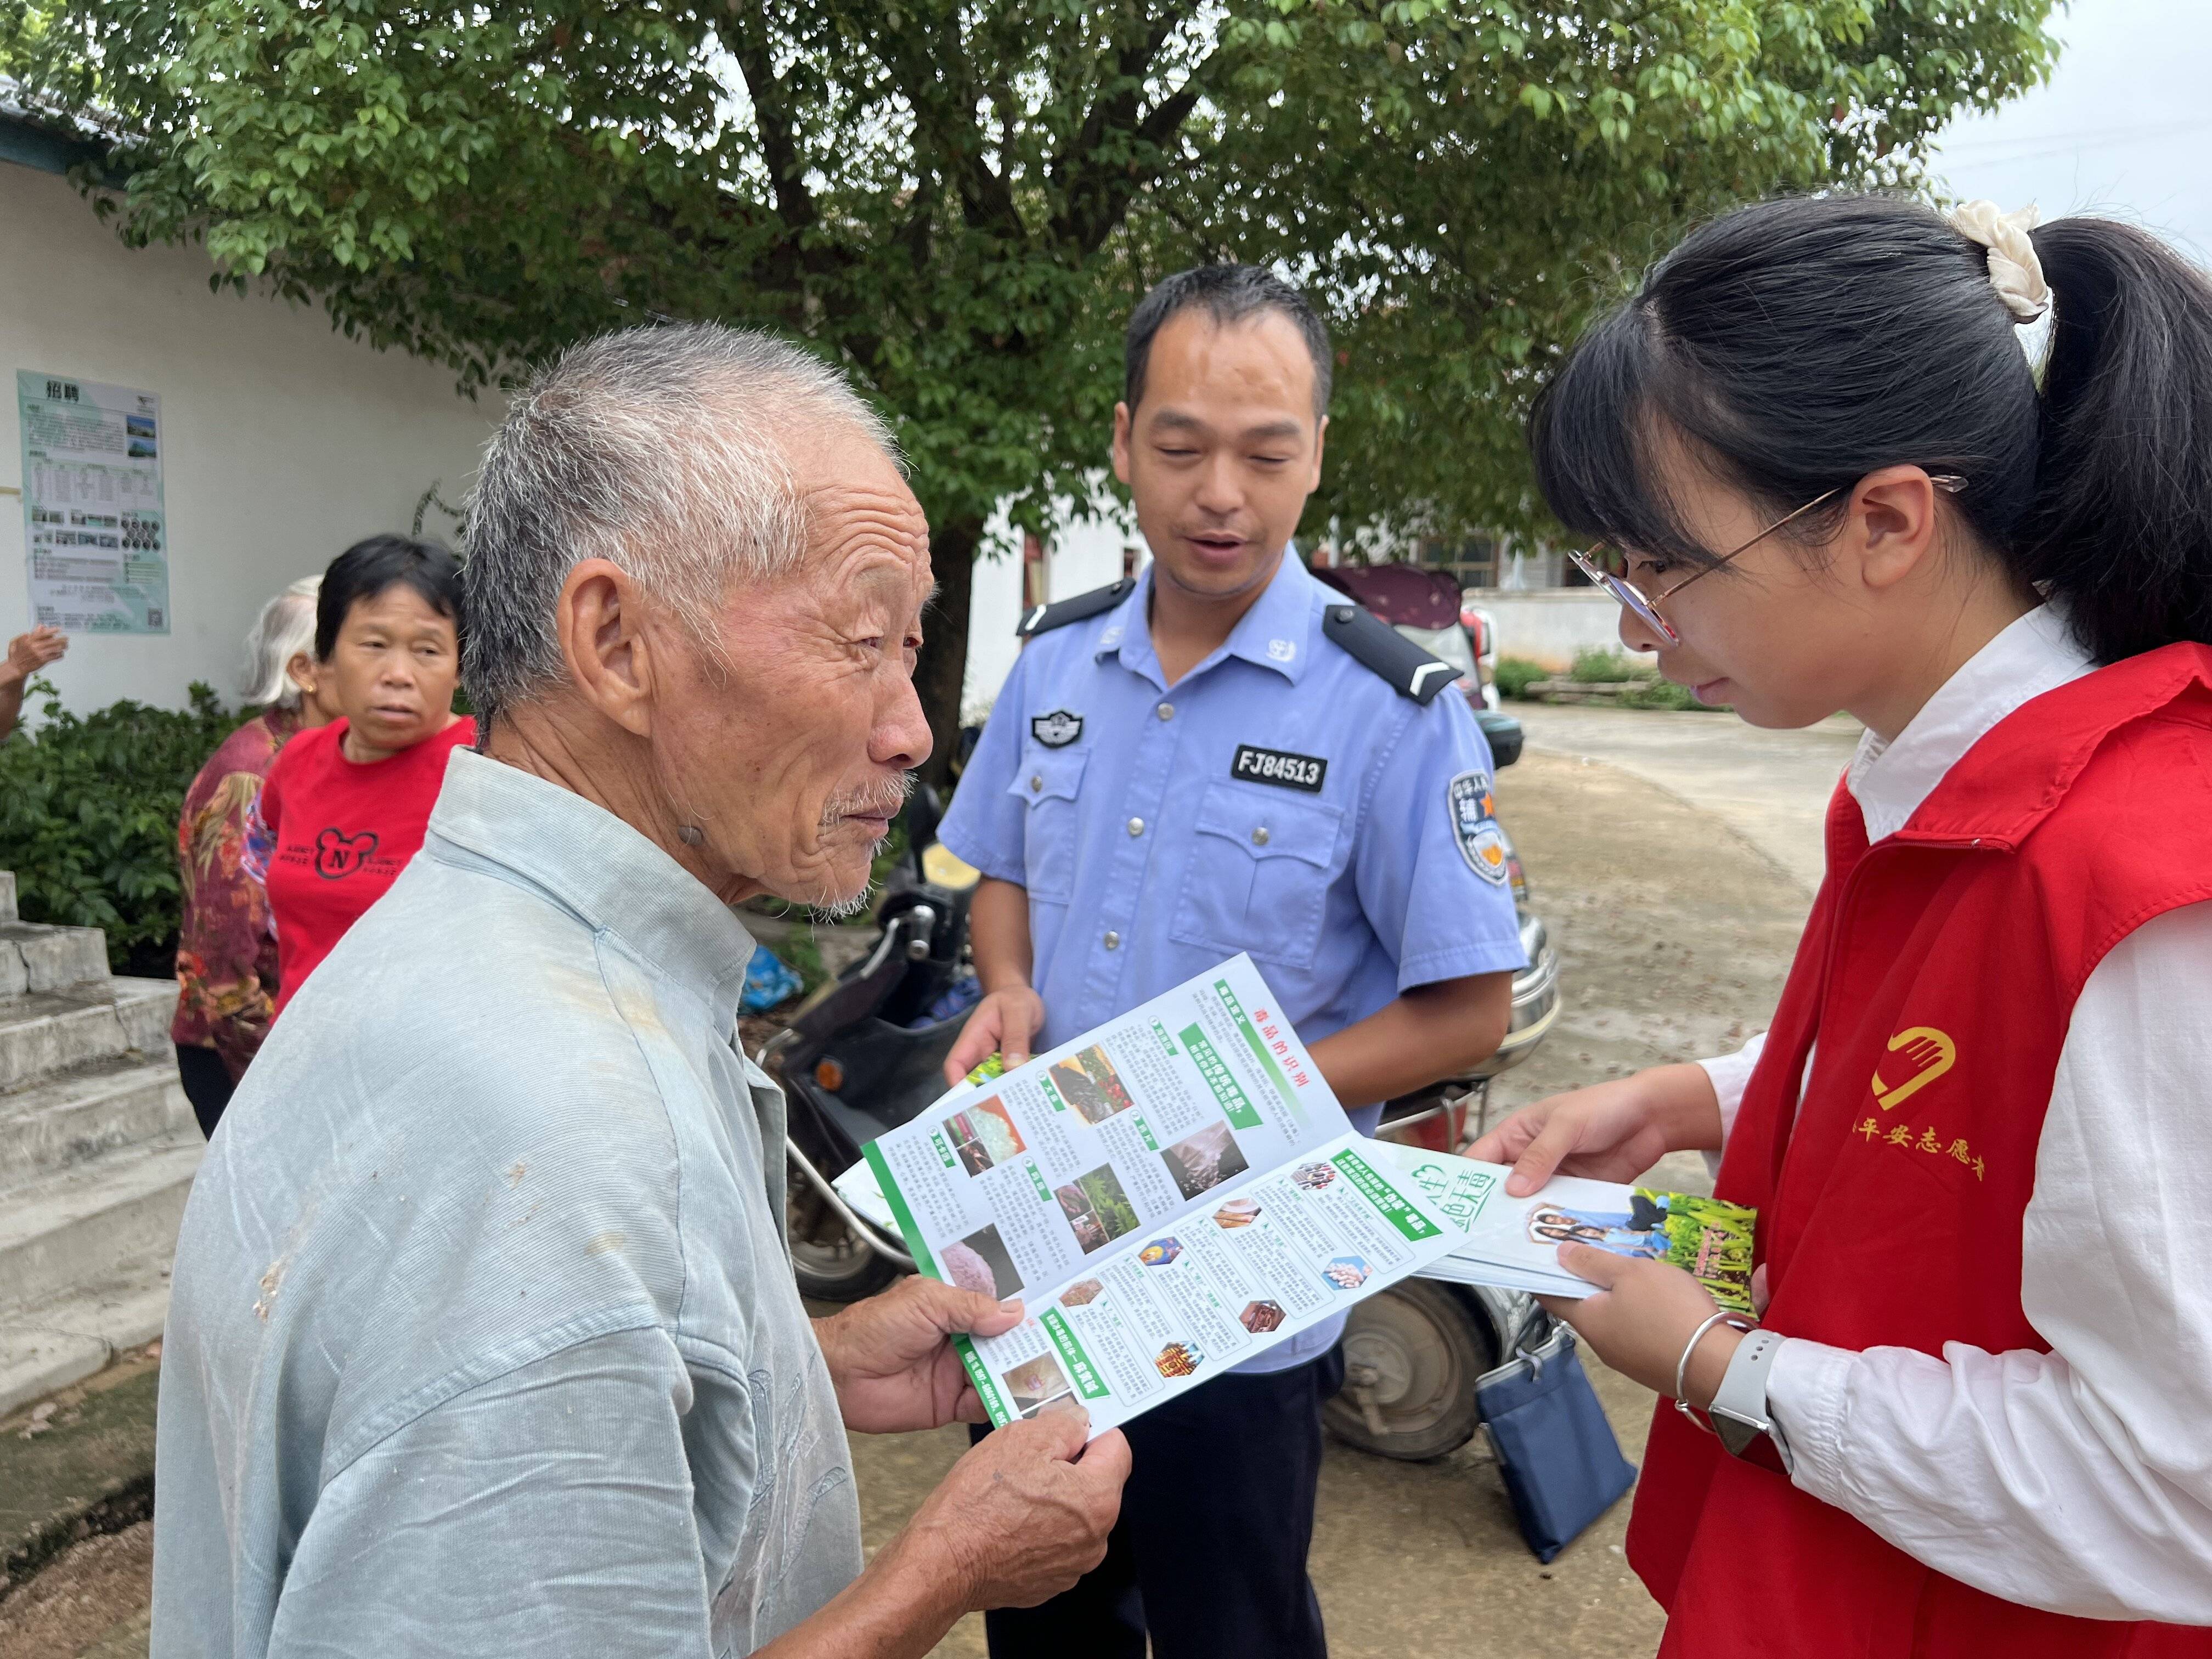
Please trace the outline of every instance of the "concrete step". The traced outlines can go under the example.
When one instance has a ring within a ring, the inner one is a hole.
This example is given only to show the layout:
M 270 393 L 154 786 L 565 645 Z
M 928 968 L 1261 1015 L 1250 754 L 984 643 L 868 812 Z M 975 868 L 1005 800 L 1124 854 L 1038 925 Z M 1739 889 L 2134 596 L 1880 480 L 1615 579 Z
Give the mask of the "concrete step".
M 143 1265 L 133 1273 L 48 1300 L 13 1316 L 0 1318 L 0 1418 L 102 1370 L 127 1351 L 143 1346 L 161 1334 L 169 1297 L 169 1266 L 167 1260 Z
M 107 981 L 119 1021 L 131 1048 L 150 1054 L 173 1055 L 173 1048 L 169 1033 L 175 1016 L 180 988 L 174 977 L 152 979 L 116 975 Z
M 0 1097 L 0 1204 L 12 1189 L 122 1148 L 179 1132 L 196 1122 L 171 1060 L 129 1053 Z
M 70 927 L 0 920 L 0 997 L 58 990 L 108 978 L 108 966 L 103 932 L 95 928 Z
M 165 1051 L 179 988 L 174 981 L 115 978 L 104 985 L 21 994 L 0 1000 L 0 1093 L 18 1089 L 65 1071 L 137 1050 L 150 1054 Z
M 196 1127 L 117 1152 L 19 1188 L 0 1203 L 0 1320 L 19 1319 L 29 1310 L 76 1291 L 170 1263 L 185 1198 L 205 1147 Z

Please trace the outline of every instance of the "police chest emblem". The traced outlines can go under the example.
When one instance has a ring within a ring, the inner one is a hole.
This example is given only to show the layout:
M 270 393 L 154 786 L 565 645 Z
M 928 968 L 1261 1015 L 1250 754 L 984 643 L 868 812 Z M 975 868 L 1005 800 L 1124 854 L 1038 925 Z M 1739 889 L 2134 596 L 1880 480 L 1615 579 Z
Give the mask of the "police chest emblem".
M 1322 790 L 1328 764 L 1327 759 L 1241 744 L 1236 750 L 1231 769 L 1232 778 L 1317 793 Z
M 1030 722 L 1031 735 L 1040 744 L 1053 748 L 1063 747 L 1075 741 L 1081 734 L 1084 721 L 1080 716 L 1064 708 L 1033 717 Z
M 1455 775 L 1448 786 L 1448 801 L 1455 842 L 1472 872 L 1495 885 L 1504 886 L 1509 878 L 1506 842 L 1495 816 L 1495 803 L 1490 773 L 1478 769 Z

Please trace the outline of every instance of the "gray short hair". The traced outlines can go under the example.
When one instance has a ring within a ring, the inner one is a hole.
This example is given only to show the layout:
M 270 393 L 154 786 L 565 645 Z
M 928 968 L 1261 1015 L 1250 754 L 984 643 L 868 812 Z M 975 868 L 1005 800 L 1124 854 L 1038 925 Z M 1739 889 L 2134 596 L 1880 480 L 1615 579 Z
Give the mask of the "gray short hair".
M 796 346 L 767 334 L 711 324 L 685 324 L 627 330 L 576 344 L 529 380 L 488 448 L 471 499 L 466 534 L 465 684 L 487 726 L 496 714 L 566 683 L 554 611 L 566 574 L 585 557 L 605 557 L 632 574 L 712 651 L 712 619 L 734 582 L 774 577 L 795 568 L 808 548 L 808 526 L 781 441 L 791 431 L 839 425 L 854 428 L 896 459 L 889 428 L 834 368 Z
M 292 657 L 302 652 L 313 655 L 317 613 L 316 601 L 322 577 L 315 575 L 295 580 L 264 604 L 246 640 L 244 665 L 240 683 L 241 699 L 248 704 L 296 708 L 303 694 L 285 672 Z

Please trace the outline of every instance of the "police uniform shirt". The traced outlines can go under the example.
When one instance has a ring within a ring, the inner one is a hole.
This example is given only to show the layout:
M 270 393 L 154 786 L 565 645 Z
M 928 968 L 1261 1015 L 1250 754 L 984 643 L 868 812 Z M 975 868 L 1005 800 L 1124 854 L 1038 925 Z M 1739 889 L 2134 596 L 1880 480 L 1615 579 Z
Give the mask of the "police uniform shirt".
M 1149 634 L 1150 568 L 1118 606 L 1030 639 L 1006 682 L 939 833 L 945 846 L 987 875 L 1027 889 L 1036 988 L 1045 1007 L 1037 1053 L 1096 1027 L 1242 951 L 1249 952 L 1303 1039 L 1309 1044 L 1368 1017 L 1413 987 L 1524 966 L 1516 916 L 1491 826 L 1492 757 L 1458 689 L 1417 703 L 1324 635 L 1326 611 L 1346 603 L 1287 552 L 1276 575 L 1223 645 L 1169 689 Z M 1261 1356 L 1254 1369 L 1278 1370 L 1323 1351 L 1340 1328 L 1332 1320 Z M 1381 1105 L 1345 1102 L 1355 1125 L 1371 1133 Z

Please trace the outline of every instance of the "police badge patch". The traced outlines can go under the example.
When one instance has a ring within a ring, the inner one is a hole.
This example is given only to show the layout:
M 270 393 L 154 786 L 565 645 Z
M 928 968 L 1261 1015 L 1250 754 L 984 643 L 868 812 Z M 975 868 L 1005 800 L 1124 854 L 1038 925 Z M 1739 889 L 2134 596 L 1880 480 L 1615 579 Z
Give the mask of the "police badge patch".
M 1080 716 L 1063 708 L 1033 717 L 1030 722 L 1031 735 L 1042 745 L 1054 748 L 1066 746 L 1080 737 L 1084 721 Z
M 1463 857 L 1474 873 L 1495 885 L 1504 886 L 1509 878 L 1505 838 L 1495 816 L 1495 801 L 1490 773 L 1479 768 L 1455 775 L 1448 785 L 1448 801 L 1455 837 Z

